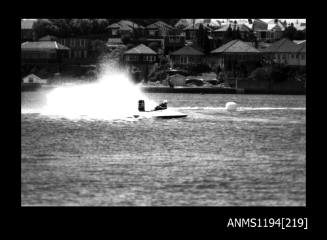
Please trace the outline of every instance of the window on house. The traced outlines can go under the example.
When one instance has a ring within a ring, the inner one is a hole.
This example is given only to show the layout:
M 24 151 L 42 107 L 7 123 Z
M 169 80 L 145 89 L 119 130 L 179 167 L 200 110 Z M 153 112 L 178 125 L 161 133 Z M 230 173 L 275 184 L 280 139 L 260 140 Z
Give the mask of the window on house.
M 129 61 L 137 61 L 137 56 L 133 55 L 127 55 L 126 60 Z
M 302 61 L 303 60 L 305 60 L 305 54 L 301 54 Z
M 180 63 L 183 64 L 187 64 L 187 57 L 185 56 L 181 56 L 180 59 Z
M 154 60 L 153 57 L 154 56 L 144 56 L 143 60 L 145 61 L 149 61 L 150 62 Z

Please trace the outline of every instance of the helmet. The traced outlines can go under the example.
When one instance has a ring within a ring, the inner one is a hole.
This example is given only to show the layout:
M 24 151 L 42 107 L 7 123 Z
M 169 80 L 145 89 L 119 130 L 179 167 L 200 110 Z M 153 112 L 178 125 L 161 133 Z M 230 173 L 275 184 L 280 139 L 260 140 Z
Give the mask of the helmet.
M 164 100 L 163 103 L 167 103 L 167 100 Z

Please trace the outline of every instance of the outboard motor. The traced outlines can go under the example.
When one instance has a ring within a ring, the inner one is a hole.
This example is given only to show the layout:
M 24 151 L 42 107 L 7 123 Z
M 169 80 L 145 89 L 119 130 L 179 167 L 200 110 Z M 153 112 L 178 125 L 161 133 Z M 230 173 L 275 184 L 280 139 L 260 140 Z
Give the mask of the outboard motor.
M 144 100 L 139 100 L 138 105 L 138 109 L 140 112 L 144 112 L 145 110 L 145 104 Z

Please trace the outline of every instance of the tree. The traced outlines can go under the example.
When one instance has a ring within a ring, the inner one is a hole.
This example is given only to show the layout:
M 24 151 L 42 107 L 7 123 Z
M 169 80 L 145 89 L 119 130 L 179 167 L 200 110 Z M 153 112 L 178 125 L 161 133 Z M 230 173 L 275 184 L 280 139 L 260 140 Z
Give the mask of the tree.
M 126 45 L 130 43 L 131 43 L 131 36 L 127 34 L 124 35 L 123 36 L 122 34 L 121 39 L 124 45 Z
M 269 80 L 271 76 L 271 67 L 258 67 L 260 68 L 256 68 L 250 75 L 249 78 L 257 81 L 269 81 Z
M 305 33 L 306 32 L 302 31 L 297 30 L 294 35 L 294 39 L 297 40 L 305 40 L 306 38 Z
M 107 29 L 106 29 L 109 24 L 109 21 L 106 19 L 93 19 L 91 20 L 92 26 L 92 33 L 95 34 L 102 34 L 107 32 Z
M 297 29 L 295 28 L 293 23 L 291 23 L 291 25 L 285 28 L 284 32 L 283 33 L 283 37 L 285 38 L 289 38 L 290 40 L 294 40 L 296 36 L 297 32 Z
M 233 31 L 230 23 L 229 26 L 227 30 L 224 34 L 223 38 L 223 42 L 222 42 L 223 44 L 232 40 L 233 38 Z
M 156 52 L 158 52 L 158 50 L 160 46 L 161 45 L 157 42 L 152 42 L 147 46 Z
M 38 19 L 33 25 L 33 29 L 36 35 L 36 37 L 37 39 L 47 35 L 52 35 L 57 36 L 59 30 L 57 26 L 52 23 L 53 22 L 47 19 Z
M 198 47 L 199 45 L 202 49 L 203 48 L 205 35 L 204 30 L 204 28 L 202 22 L 199 26 L 199 28 L 197 32 L 197 41 Z
M 77 36 L 90 34 L 92 29 L 92 21 L 89 19 L 72 19 L 70 23 L 71 23 L 71 26 L 73 35 Z
M 258 48 L 258 42 L 257 38 L 253 32 L 252 31 L 249 33 L 248 40 L 254 44 L 255 48 Z
M 240 31 L 238 26 L 236 30 L 234 30 L 235 32 L 234 36 L 235 35 L 234 39 L 241 39 L 241 36 Z
M 53 24 L 58 28 L 58 37 L 64 37 L 62 38 L 69 37 L 70 37 L 72 31 L 70 23 L 70 19 L 50 19 Z
M 105 42 L 101 40 L 94 40 L 96 41 L 92 41 L 92 47 L 94 50 L 94 55 L 95 57 L 99 57 L 106 53 L 106 48 L 107 50 Z

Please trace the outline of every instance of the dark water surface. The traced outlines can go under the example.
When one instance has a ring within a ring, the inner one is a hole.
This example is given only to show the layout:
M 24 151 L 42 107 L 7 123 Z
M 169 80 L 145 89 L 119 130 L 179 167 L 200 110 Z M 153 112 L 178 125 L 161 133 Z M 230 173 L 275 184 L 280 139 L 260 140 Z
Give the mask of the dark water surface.
M 164 120 L 147 119 L 93 120 L 71 120 L 61 117 L 51 117 L 31 112 L 21 114 L 21 195 L 22 205 L 102 205 L 107 206 L 130 205 L 195 205 L 232 206 L 305 206 L 306 202 L 306 109 L 306 96 L 255 95 L 199 94 L 158 94 L 147 94 L 152 99 L 159 101 L 168 99 L 170 107 L 187 114 L 187 118 Z M 22 109 L 37 107 L 43 104 L 45 92 L 22 92 Z M 222 109 L 228 101 L 236 101 L 241 108 L 236 112 L 228 112 Z

